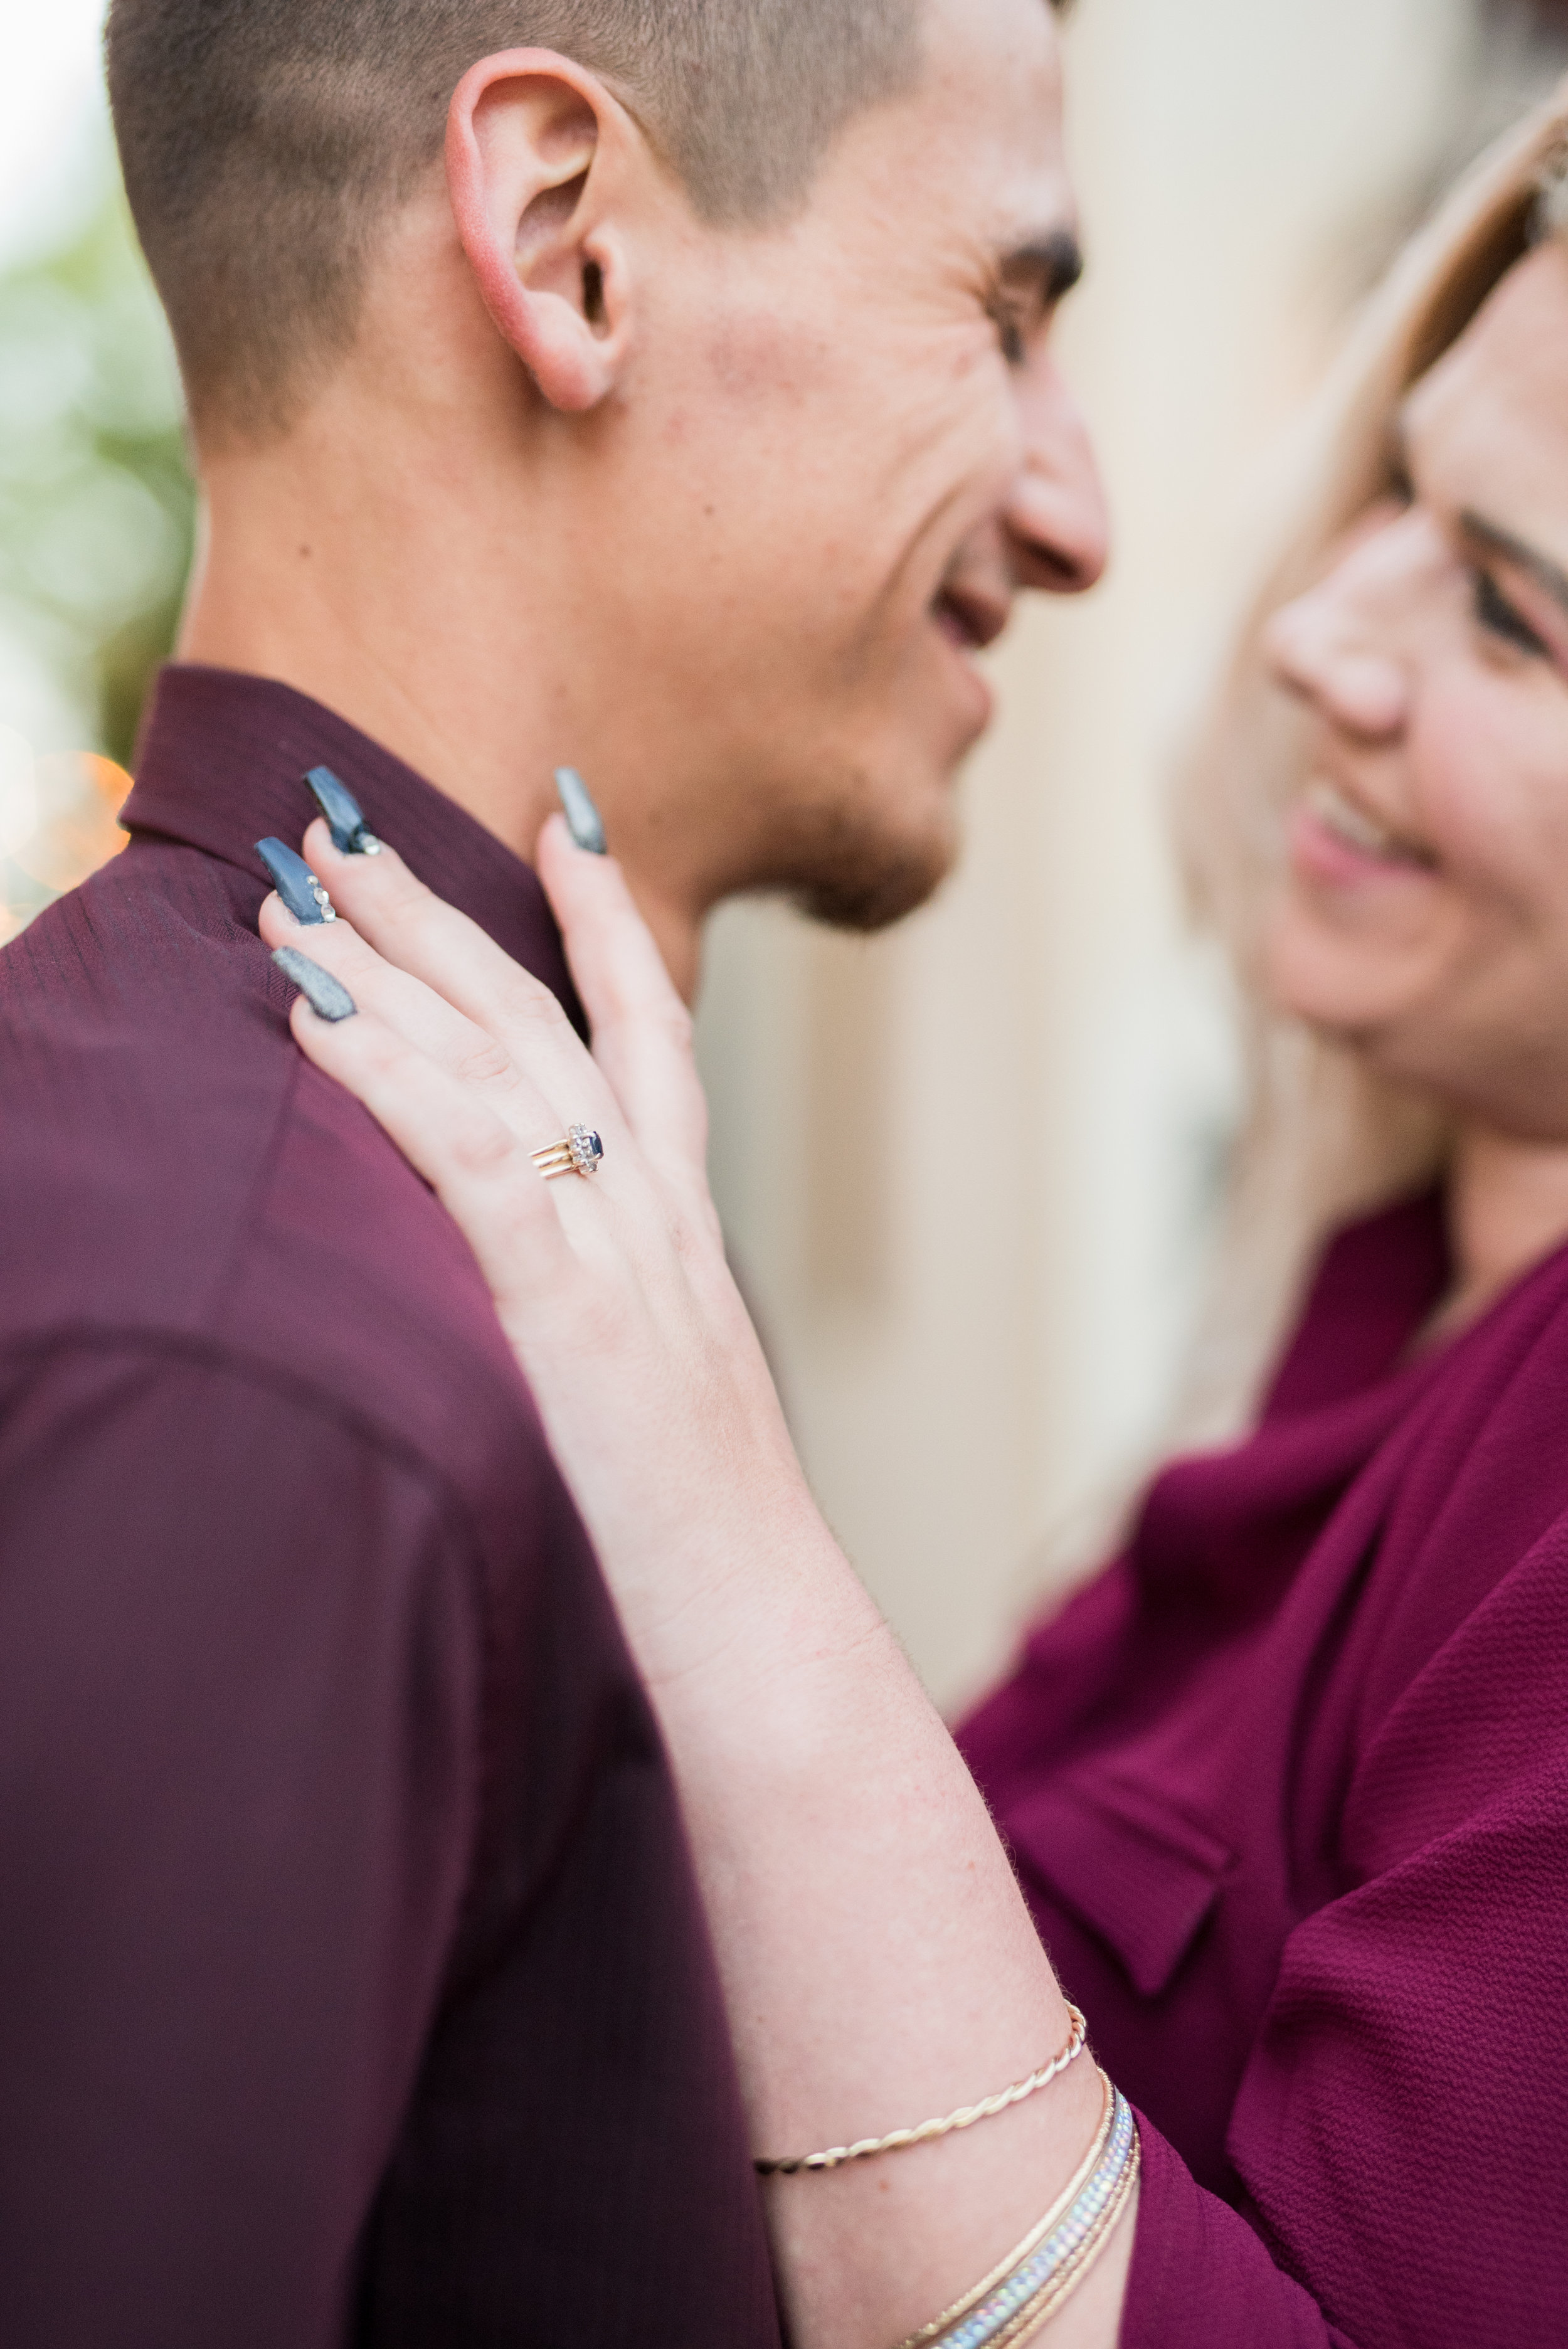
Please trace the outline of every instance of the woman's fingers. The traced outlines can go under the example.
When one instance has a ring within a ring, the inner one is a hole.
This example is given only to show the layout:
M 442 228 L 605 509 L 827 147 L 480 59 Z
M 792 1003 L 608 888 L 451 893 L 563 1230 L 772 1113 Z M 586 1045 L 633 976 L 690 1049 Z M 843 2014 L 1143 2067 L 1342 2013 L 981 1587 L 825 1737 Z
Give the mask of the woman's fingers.
M 360 1010 L 373 1012 L 405 1040 L 485 1097 L 491 1110 L 530 1147 L 542 1146 L 563 1131 L 560 1105 L 517 1067 L 501 1044 L 422 981 L 387 962 L 345 920 L 316 926 L 301 926 L 291 917 L 274 894 L 263 903 L 258 925 L 262 937 L 272 948 L 292 947 L 330 973 L 346 988 Z
M 532 1144 L 579 1123 L 601 1130 L 620 1176 L 624 1145 L 634 1135 L 654 1168 L 673 1183 L 706 1229 L 714 1220 L 706 1178 L 707 1110 L 692 1052 L 691 1020 L 615 864 L 576 850 L 562 820 L 554 818 L 541 839 L 541 874 L 564 927 L 567 951 L 593 1027 L 594 1051 L 589 1055 L 551 991 L 514 962 L 475 923 L 434 895 L 389 848 L 374 856 L 338 852 L 324 822 L 313 823 L 304 839 L 306 857 L 325 882 L 342 920 L 300 931 L 273 899 L 263 908 L 263 931 L 271 945 L 291 944 L 313 955 L 391 1027 L 451 1073 L 488 1092 L 494 1112 Z M 550 1103 L 552 1134 L 539 1136 L 538 1099 Z
M 420 982 L 500 1045 L 519 1070 L 552 1099 L 564 1121 L 618 1124 L 612 1094 L 552 992 L 495 944 L 479 926 L 429 891 L 388 847 L 374 857 L 338 853 L 325 823 L 317 819 L 306 832 L 304 854 L 325 884 L 336 907 L 385 961 Z
M 319 1017 L 302 996 L 290 1012 L 293 1033 L 308 1058 L 361 1101 L 418 1173 L 428 1182 L 469 1239 L 504 1320 L 510 1313 L 537 1313 L 554 1305 L 568 1305 L 577 1261 L 551 1191 L 531 1163 L 526 1142 L 470 1084 L 426 1053 L 372 1009 L 334 1023 Z
M 642 1146 L 659 1163 L 706 1180 L 707 1107 L 693 1053 L 691 1015 L 669 977 L 659 949 L 614 861 L 577 848 L 562 816 L 552 814 L 542 831 L 537 854 L 540 875 L 562 929 L 568 961 L 592 1026 L 594 1053 Z

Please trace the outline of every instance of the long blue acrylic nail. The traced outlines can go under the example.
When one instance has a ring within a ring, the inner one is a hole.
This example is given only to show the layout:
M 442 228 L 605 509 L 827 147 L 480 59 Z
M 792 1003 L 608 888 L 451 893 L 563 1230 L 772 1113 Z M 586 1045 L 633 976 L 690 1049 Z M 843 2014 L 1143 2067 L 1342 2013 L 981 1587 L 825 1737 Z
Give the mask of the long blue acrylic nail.
M 318 766 L 308 771 L 304 779 L 328 825 L 334 844 L 340 854 L 374 855 L 381 853 L 382 843 L 368 829 L 357 801 L 337 776 L 325 766 Z
M 571 835 L 579 849 L 602 856 L 608 854 L 607 840 L 600 814 L 580 774 L 573 768 L 563 767 L 556 771 L 555 781 Z
M 273 961 L 302 992 L 318 1015 L 335 1025 L 356 1016 L 358 1009 L 353 998 L 337 978 L 294 948 L 286 947 L 274 949 Z
M 298 922 L 308 926 L 337 919 L 327 893 L 305 862 L 281 840 L 272 836 L 256 843 L 256 851 L 271 875 L 281 901 Z

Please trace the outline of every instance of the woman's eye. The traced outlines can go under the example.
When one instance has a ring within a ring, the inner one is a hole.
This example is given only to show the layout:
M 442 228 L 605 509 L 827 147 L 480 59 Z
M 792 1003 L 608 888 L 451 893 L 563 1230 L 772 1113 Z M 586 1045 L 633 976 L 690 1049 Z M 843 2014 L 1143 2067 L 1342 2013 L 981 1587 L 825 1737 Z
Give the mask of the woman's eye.
M 1550 647 L 1511 603 L 1508 601 L 1489 574 L 1479 570 L 1475 575 L 1475 611 L 1478 621 L 1489 633 L 1535 657 L 1550 657 Z

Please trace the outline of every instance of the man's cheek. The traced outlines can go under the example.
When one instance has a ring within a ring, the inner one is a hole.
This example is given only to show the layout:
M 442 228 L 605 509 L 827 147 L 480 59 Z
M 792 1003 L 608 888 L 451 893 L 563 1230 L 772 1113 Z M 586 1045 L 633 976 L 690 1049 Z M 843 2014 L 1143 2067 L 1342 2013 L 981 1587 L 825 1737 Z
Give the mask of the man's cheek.
M 902 544 L 914 551 L 919 565 L 928 576 L 926 593 L 934 595 L 955 558 L 976 533 L 995 525 L 1008 503 L 1025 458 L 1006 406 L 992 401 L 978 410 L 955 408 L 927 417 L 924 438 L 882 494 L 883 512 L 902 517 Z

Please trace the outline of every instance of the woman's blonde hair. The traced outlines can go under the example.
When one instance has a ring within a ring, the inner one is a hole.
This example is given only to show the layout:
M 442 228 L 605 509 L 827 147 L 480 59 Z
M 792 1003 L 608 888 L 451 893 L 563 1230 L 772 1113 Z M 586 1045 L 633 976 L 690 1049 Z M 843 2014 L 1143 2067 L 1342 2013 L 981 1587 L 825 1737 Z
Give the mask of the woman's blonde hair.
M 1307 427 L 1291 471 L 1284 558 L 1274 564 L 1249 608 L 1178 780 L 1178 834 L 1187 883 L 1200 921 L 1224 940 L 1239 983 L 1243 1010 L 1247 1104 L 1227 1186 L 1215 1281 L 1195 1353 L 1180 1433 L 1188 1441 L 1216 1440 L 1240 1430 L 1324 1240 L 1335 1224 L 1438 1177 L 1448 1139 L 1434 1112 L 1370 1071 L 1352 1050 L 1315 1037 L 1268 1009 L 1261 972 L 1266 909 L 1283 857 L 1283 811 L 1305 781 L 1306 724 L 1268 680 L 1259 645 L 1265 619 L 1320 574 L 1329 545 L 1397 477 L 1396 417 L 1406 392 L 1462 332 L 1500 279 L 1544 228 L 1561 233 L 1563 157 L 1568 154 L 1568 83 L 1486 155 L 1405 249 L 1367 307 Z

